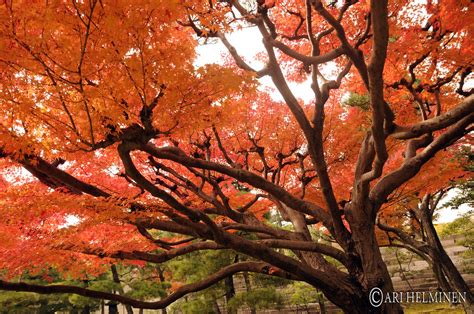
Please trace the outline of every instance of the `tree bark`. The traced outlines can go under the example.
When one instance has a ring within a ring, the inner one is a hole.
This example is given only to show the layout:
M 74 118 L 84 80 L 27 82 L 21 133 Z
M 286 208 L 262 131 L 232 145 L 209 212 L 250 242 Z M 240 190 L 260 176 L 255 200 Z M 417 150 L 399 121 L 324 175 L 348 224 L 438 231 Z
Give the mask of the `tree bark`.
M 436 279 L 439 285 L 439 288 L 443 291 L 453 291 L 453 289 L 450 284 L 447 280 L 441 265 L 441 261 L 433 259 L 432 264 L 433 271 Z
M 363 290 L 366 294 L 367 303 L 368 302 L 371 289 L 377 287 L 382 290 L 383 296 L 394 291 L 394 290 L 391 278 L 385 263 L 382 258 L 380 250 L 374 234 L 374 228 L 373 224 L 368 223 L 364 224 L 360 224 L 352 228 L 353 236 L 355 244 L 355 248 L 359 254 L 363 271 L 359 280 Z M 370 305 L 368 313 L 401 313 L 403 312 L 400 305 L 396 303 L 392 304 L 383 304 L 378 308 L 372 308 Z
M 452 261 L 442 245 L 432 221 L 429 216 L 429 213 L 420 210 L 421 214 L 421 218 L 425 227 L 426 235 L 426 240 L 430 247 L 430 256 L 432 257 L 436 270 L 441 269 L 450 284 L 446 287 L 450 289 L 454 288 L 457 291 L 466 295 L 466 302 L 463 304 L 465 308 L 474 311 L 474 297 L 469 287 Z M 441 284 L 445 285 L 448 283 L 440 283 Z
M 352 239 L 354 243 L 353 254 L 353 274 L 357 279 L 366 298 L 366 302 L 369 302 L 369 295 L 371 290 L 377 287 L 382 290 L 383 296 L 394 291 L 392 281 L 386 265 L 382 258 L 379 246 L 376 240 L 375 231 L 375 218 L 373 216 L 376 212 L 373 205 L 368 202 L 362 202 L 360 197 L 361 195 L 354 194 L 352 203 L 347 205 L 347 212 L 346 217 L 351 224 Z M 380 307 L 376 308 L 369 305 L 368 313 L 403 313 L 402 309 L 399 303 L 386 304 L 382 303 Z

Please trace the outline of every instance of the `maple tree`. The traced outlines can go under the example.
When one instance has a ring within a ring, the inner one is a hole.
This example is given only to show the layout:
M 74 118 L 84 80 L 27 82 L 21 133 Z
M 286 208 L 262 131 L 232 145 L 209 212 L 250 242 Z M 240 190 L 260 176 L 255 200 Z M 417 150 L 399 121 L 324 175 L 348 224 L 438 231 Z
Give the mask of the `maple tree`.
M 0 8 L 0 123 L 0 160 L 3 178 L 0 205 L 0 265 L 5 271 L 0 289 L 44 293 L 70 293 L 116 301 L 139 308 L 161 309 L 191 292 L 202 290 L 238 272 L 253 272 L 305 282 L 321 290 L 329 300 L 347 312 L 401 312 L 400 304 L 385 304 L 373 310 L 367 295 L 376 286 L 386 293 L 394 290 L 376 237 L 376 217 L 394 193 L 421 176 L 427 168 L 439 166 L 443 151 L 458 151 L 458 142 L 469 141 L 474 118 L 471 82 L 473 14 L 471 1 L 450 1 L 420 3 L 397 1 L 337 1 L 328 3 L 316 0 L 238 1 L 196 1 L 106 0 L 58 1 L 5 1 Z M 154 303 L 71 285 L 38 285 L 8 281 L 25 271 L 38 272 L 48 265 L 69 276 L 99 275 L 118 258 L 133 265 L 164 262 L 182 255 L 203 250 L 232 249 L 250 259 L 225 266 L 207 278 L 191 283 L 173 282 L 171 294 Z M 264 50 L 255 59 L 264 66 L 260 69 L 240 55 L 227 36 L 250 25 L 261 35 Z M 222 64 L 195 65 L 198 40 L 215 38 L 227 48 L 228 55 Z M 289 84 L 307 81 L 311 81 L 312 100 L 297 99 Z M 316 241 L 311 234 L 312 225 L 325 228 L 338 247 Z M 289 230 L 267 223 L 265 215 L 274 210 L 293 227 Z M 282 102 L 259 86 L 259 79 L 269 77 Z M 329 257 L 340 263 L 341 269 L 328 261 Z M 18 165 L 35 177 L 24 176 Z

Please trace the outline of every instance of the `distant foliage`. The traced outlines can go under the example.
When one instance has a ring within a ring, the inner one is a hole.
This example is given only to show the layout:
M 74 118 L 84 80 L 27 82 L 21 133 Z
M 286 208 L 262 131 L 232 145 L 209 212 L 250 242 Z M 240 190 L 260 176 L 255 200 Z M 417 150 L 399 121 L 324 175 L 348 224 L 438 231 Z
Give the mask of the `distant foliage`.
M 350 92 L 348 96 L 344 101 L 343 104 L 347 106 L 360 108 L 364 111 L 365 111 L 369 110 L 370 106 L 370 99 L 368 94 L 359 94 L 354 92 Z

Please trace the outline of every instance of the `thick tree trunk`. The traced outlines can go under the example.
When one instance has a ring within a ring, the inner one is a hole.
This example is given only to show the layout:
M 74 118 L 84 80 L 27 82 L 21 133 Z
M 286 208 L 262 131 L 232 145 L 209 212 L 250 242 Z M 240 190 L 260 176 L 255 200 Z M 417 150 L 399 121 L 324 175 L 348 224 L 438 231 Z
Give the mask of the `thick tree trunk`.
M 436 279 L 439 285 L 439 288 L 443 291 L 447 292 L 449 291 L 453 291 L 453 289 L 447 279 L 442 267 L 441 262 L 437 257 L 433 256 L 431 256 L 432 260 L 432 268 Z
M 402 309 L 399 303 L 381 303 L 377 308 L 370 305 L 369 300 L 371 291 L 376 288 L 380 289 L 382 297 L 394 291 L 392 281 L 386 265 L 382 258 L 379 246 L 376 240 L 375 229 L 375 220 L 376 210 L 373 205 L 367 201 L 363 201 L 362 192 L 361 196 L 354 192 L 352 202 L 346 208 L 346 217 L 351 226 L 351 233 L 353 244 L 353 256 L 352 257 L 354 265 L 350 271 L 355 276 L 363 291 L 368 305 L 367 313 L 403 313 Z
M 358 280 L 366 294 L 368 303 L 370 297 L 369 295 L 371 290 L 375 288 L 379 288 L 384 296 L 394 291 L 391 278 L 385 263 L 382 258 L 380 250 L 374 234 L 374 225 L 369 222 L 365 224 L 360 224 L 353 226 L 352 230 L 355 247 L 359 257 L 362 268 L 362 272 Z M 402 313 L 401 307 L 398 303 L 390 304 L 381 303 L 380 307 L 373 307 L 369 305 L 368 313 Z
M 353 314 L 384 313 L 395 313 L 397 314 L 402 313 L 401 307 L 397 304 L 388 305 L 382 304 L 378 307 L 372 306 L 370 302 L 370 289 L 368 290 L 361 287 L 360 288 L 349 291 L 344 287 L 340 287 L 339 291 L 332 293 L 328 293 L 327 291 L 323 291 L 326 298 L 335 305 L 339 307 L 344 313 L 350 314 L 355 313 Z M 383 291 L 384 295 L 389 292 L 387 288 L 385 291 L 382 287 L 378 287 Z M 338 286 L 337 282 L 333 283 Z
M 436 270 L 434 269 L 435 273 L 441 269 L 443 274 L 446 276 L 449 284 L 446 288 L 453 289 L 465 295 L 467 301 L 463 304 L 466 310 L 474 311 L 474 297 L 469 287 L 452 261 L 444 249 L 435 229 L 431 219 L 430 220 L 427 212 L 423 211 L 421 219 L 422 218 L 426 233 L 426 240 L 431 248 L 430 255 L 432 257 Z M 440 283 L 440 285 L 446 285 L 446 283 Z
M 329 301 L 342 309 L 346 313 L 381 313 L 381 309 L 374 309 L 370 306 L 369 299 L 369 290 L 363 288 L 359 282 L 359 278 L 354 276 L 349 275 L 342 272 L 333 267 L 335 270 L 331 272 L 327 272 L 320 270 L 315 270 L 307 264 L 299 265 L 293 265 L 290 258 L 283 260 L 275 259 L 273 265 L 282 269 L 294 266 L 294 272 L 304 278 L 306 282 L 321 290 Z M 252 244 L 240 239 L 237 239 L 231 236 L 226 236 L 227 245 L 231 245 L 236 250 L 244 253 L 250 256 L 264 260 L 268 260 L 272 258 L 273 254 L 271 250 L 265 251 L 255 249 Z M 322 276 L 325 274 L 326 280 L 322 280 L 312 277 L 311 272 L 318 273 Z M 378 245 L 374 247 L 378 252 Z M 390 313 L 400 313 L 391 311 Z M 311 262 L 311 260 L 306 260 L 306 261 Z
M 334 274 L 334 284 L 339 286 L 336 293 L 332 291 L 326 291 L 316 286 L 317 289 L 322 291 L 325 294 L 326 298 L 342 309 L 346 313 L 372 313 L 369 299 L 368 292 L 363 291 L 362 286 L 358 289 L 351 285 L 350 287 L 345 285 L 336 278 L 337 268 L 325 260 L 321 254 L 312 252 L 304 252 L 294 251 L 295 254 L 303 261 L 315 269 L 329 273 Z M 302 214 L 282 204 L 279 209 L 282 215 L 286 216 L 289 221 L 291 221 L 296 231 L 299 233 L 303 240 L 311 241 L 311 236 L 308 227 Z

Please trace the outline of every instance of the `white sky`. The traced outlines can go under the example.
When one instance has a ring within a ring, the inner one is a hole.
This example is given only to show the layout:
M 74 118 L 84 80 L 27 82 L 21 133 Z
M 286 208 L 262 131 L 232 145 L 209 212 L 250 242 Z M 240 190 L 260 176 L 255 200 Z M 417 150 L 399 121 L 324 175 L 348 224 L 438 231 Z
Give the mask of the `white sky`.
M 439 217 L 438 215 L 438 219 L 435 220 L 435 223 L 447 223 L 452 221 L 457 218 L 463 214 L 468 212 L 469 210 L 473 211 L 473 208 L 466 204 L 462 204 L 459 208 L 442 208 L 442 209 L 438 211 Z M 438 206 L 441 206 L 452 199 L 458 192 L 455 190 L 450 190 L 447 194 L 442 200 L 441 204 Z
M 262 38 L 258 30 L 254 27 L 248 27 L 226 36 L 229 41 L 248 64 L 256 70 L 261 70 L 264 64 L 256 59 L 256 55 L 261 52 L 264 52 L 264 47 L 262 42 Z M 197 47 L 198 57 L 195 63 L 196 66 L 213 63 L 219 64 L 223 64 L 224 56 L 228 54 L 227 50 L 223 44 L 219 41 L 215 43 L 214 42 Z M 300 84 L 290 82 L 289 85 L 297 99 L 307 101 L 313 98 L 313 94 L 310 88 L 310 80 Z M 282 96 L 276 91 L 272 82 L 268 75 L 260 79 L 260 83 L 265 87 L 275 91 L 271 94 L 272 98 L 277 101 L 283 101 Z

